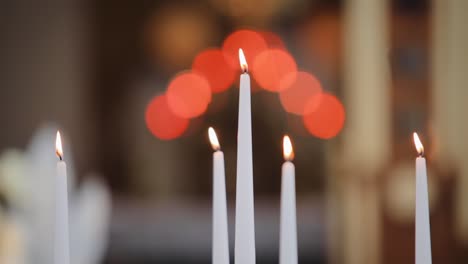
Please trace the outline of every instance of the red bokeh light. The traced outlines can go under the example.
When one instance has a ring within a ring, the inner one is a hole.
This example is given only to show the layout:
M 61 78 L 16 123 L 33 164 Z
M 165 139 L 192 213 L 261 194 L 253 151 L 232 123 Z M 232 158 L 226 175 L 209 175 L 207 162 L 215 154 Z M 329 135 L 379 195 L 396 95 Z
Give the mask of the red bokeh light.
M 267 90 L 275 92 L 281 90 L 280 82 L 284 76 L 288 74 L 292 74 L 297 72 L 297 66 L 295 61 L 293 57 L 286 51 L 278 49 L 268 49 L 259 54 L 255 59 L 253 64 L 252 71 L 253 75 L 255 79 L 261 87 Z
M 311 98 L 307 104 L 305 110 L 309 113 L 303 116 L 303 121 L 306 128 L 312 135 L 322 139 L 329 139 L 334 137 L 343 129 L 345 118 L 345 110 L 340 100 L 333 95 L 326 93 L 322 93 Z M 307 109 L 312 108 L 313 110 Z
M 317 95 L 322 92 L 322 88 L 319 81 L 311 74 L 306 72 L 298 72 L 296 73 L 291 73 L 284 76 L 280 83 L 281 90 L 280 91 L 280 100 L 283 107 L 287 112 L 299 115 L 308 114 L 304 112 L 307 103 L 312 97 Z M 310 105 L 308 111 L 312 111 Z
M 224 41 L 222 48 L 224 54 L 230 58 L 230 62 L 235 62 L 232 66 L 236 71 L 240 71 L 239 60 L 239 48 L 242 48 L 246 58 L 248 64 L 254 61 L 255 57 L 263 51 L 268 48 L 267 44 L 261 34 L 257 32 L 250 30 L 239 30 L 230 34 Z
M 192 70 L 203 75 L 207 79 L 210 84 L 213 93 L 217 93 L 222 92 L 226 90 L 234 83 L 235 79 L 235 75 L 236 71 L 230 66 L 238 62 L 227 62 L 233 58 L 224 56 L 223 52 L 219 49 L 208 49 L 198 54 L 194 60 L 192 66 Z
M 165 95 L 161 95 L 152 99 L 152 100 L 148 105 L 146 109 L 145 115 L 145 119 L 146 125 L 150 132 L 156 137 L 163 140 L 169 140 L 174 139 L 180 137 L 184 133 L 187 128 L 189 124 L 189 120 L 178 116 L 173 113 L 169 107 L 167 102 L 167 98 Z
M 269 31 L 262 31 L 261 34 L 265 41 L 269 49 L 281 49 L 286 50 L 286 46 L 284 42 L 279 35 Z
M 209 82 L 202 75 L 192 72 L 186 72 L 181 74 L 180 74 L 173 79 L 169 85 L 167 92 L 167 97 L 169 106 L 174 113 L 179 116 L 185 118 L 191 118 L 199 116 L 205 112 L 212 96 Z

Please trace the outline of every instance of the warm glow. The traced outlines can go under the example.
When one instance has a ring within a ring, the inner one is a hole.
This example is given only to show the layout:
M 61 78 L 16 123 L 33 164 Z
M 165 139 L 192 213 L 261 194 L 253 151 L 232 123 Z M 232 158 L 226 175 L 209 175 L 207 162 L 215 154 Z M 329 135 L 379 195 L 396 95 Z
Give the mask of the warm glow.
M 322 139 L 331 139 L 338 135 L 343 128 L 346 116 L 344 107 L 340 100 L 335 96 L 325 92 L 323 92 L 318 95 L 311 97 L 306 104 L 303 117 L 303 123 L 310 134 Z
M 267 44 L 264 39 L 262 35 L 258 32 L 251 30 L 241 29 L 243 30 L 238 30 L 229 34 L 223 42 L 222 47 L 223 54 L 227 57 L 231 58 L 229 62 L 232 68 L 237 72 L 239 68 L 239 62 L 238 64 L 239 54 L 239 49 L 242 48 L 242 51 L 249 63 L 253 62 L 256 56 L 268 48 Z M 231 63 L 234 62 L 234 64 Z
M 178 138 L 184 134 L 187 129 L 189 125 L 189 119 L 181 117 L 177 115 L 173 112 L 169 106 L 168 102 L 166 95 L 158 95 L 151 100 L 146 109 L 145 114 L 145 119 L 146 125 L 151 134 L 159 139 L 164 140 L 172 140 Z
M 247 72 L 248 70 L 248 65 L 243 51 L 240 47 L 239 52 L 239 59 L 241 68 L 243 72 Z
M 220 150 L 220 146 L 216 133 L 212 127 L 209 127 L 208 131 L 209 137 L 210 142 L 212 146 L 215 151 Z
M 295 114 L 301 116 L 308 113 L 305 112 L 307 104 L 314 96 L 318 96 L 322 92 L 322 88 L 320 83 L 311 73 L 305 72 L 299 71 L 301 72 L 287 74 L 280 82 L 280 86 L 284 86 L 280 90 L 280 101 L 284 109 L 289 113 Z M 316 109 L 308 109 L 310 112 Z
M 289 136 L 285 135 L 283 139 L 283 155 L 285 160 L 290 161 L 294 158 L 294 154 L 292 144 L 290 139 Z
M 291 73 L 295 74 L 297 71 L 297 65 L 294 58 L 287 51 L 280 49 L 267 49 L 256 56 L 253 61 L 251 69 L 253 76 L 260 86 L 265 89 L 272 92 L 276 92 L 282 89 L 281 88 L 280 83 L 283 77 Z
M 61 160 L 62 160 L 63 154 L 62 143 L 60 133 L 61 132 L 57 131 L 56 140 L 56 154 L 60 159 Z
M 211 90 L 209 81 L 202 75 L 198 73 L 187 71 L 179 74 L 173 79 L 171 81 L 167 89 L 167 102 L 172 112 L 182 118 L 192 118 L 197 117 L 205 113 L 212 98 Z
M 232 61 L 231 62 L 232 58 L 224 55 L 220 49 L 208 49 L 199 53 L 195 58 L 192 64 L 192 70 L 204 76 L 207 80 L 213 93 L 219 93 L 225 91 L 235 82 L 236 74 L 238 71 L 238 67 L 234 68 L 232 64 L 238 65 L 236 61 Z
M 422 156 L 424 153 L 424 148 L 419 138 L 419 137 L 415 131 L 413 134 L 413 137 L 416 149 L 419 155 Z

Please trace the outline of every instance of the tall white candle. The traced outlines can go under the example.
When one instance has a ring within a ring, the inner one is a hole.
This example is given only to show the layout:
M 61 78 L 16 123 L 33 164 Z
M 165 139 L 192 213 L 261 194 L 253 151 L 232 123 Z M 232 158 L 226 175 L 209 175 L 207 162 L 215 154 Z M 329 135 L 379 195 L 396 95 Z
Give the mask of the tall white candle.
M 59 158 L 56 169 L 55 186 L 55 219 L 54 262 L 56 264 L 69 264 L 69 233 L 68 210 L 68 196 L 67 177 L 66 164 L 63 160 L 63 155 L 61 138 L 59 132 L 57 132 L 56 143 L 56 153 Z
M 426 163 L 424 156 L 424 148 L 417 134 L 414 132 L 413 137 L 419 155 L 416 159 L 416 198 L 415 221 L 415 264 L 432 264 L 431 247 L 430 222 L 427 176 Z
M 298 264 L 297 236 L 296 207 L 295 178 L 295 167 L 292 161 L 294 155 L 291 142 L 289 137 L 286 135 L 283 139 L 283 149 L 285 161 L 282 166 L 281 202 L 280 229 L 280 253 L 279 251 L 280 264 Z
M 248 67 L 242 49 L 239 49 L 239 56 L 241 67 L 243 72 L 240 77 L 239 105 L 238 128 L 237 168 L 236 199 L 235 234 L 235 263 L 240 264 L 254 264 L 256 259 L 255 252 L 254 205 L 253 178 L 252 149 L 251 109 L 250 78 L 248 72 Z
M 220 145 L 214 129 L 210 127 L 208 131 L 209 133 L 209 138 L 212 146 L 215 151 L 213 154 L 213 210 L 212 245 L 212 264 L 229 264 L 229 252 L 228 231 L 227 208 L 225 177 L 224 154 L 220 149 Z

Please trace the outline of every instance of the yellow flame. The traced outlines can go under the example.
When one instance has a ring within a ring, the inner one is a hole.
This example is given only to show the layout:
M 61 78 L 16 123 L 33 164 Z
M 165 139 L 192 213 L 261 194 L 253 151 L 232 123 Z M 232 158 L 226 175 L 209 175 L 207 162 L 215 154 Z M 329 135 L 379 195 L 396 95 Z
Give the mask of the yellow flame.
M 239 59 L 241 68 L 243 72 L 247 72 L 248 70 L 248 65 L 243 51 L 240 47 L 239 52 Z
M 56 140 L 56 154 L 61 160 L 63 156 L 63 152 L 62 145 L 61 136 L 59 131 L 57 131 Z
M 419 137 L 415 131 L 413 134 L 414 143 L 417 151 L 419 155 L 423 155 L 424 151 L 424 149 L 423 145 L 420 140 Z
M 289 136 L 285 135 L 283 139 L 283 153 L 284 159 L 290 161 L 294 158 L 294 154 L 292 144 L 290 139 Z
M 216 133 L 212 127 L 209 127 L 208 131 L 209 137 L 210 142 L 212 146 L 215 151 L 220 150 L 220 146 Z

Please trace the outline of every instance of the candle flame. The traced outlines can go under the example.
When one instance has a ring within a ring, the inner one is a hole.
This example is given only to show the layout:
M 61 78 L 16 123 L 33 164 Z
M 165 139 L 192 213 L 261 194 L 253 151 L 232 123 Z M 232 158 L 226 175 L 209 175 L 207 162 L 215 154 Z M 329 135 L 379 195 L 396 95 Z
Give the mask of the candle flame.
M 294 156 L 294 154 L 292 144 L 290 139 L 289 136 L 285 135 L 283 139 L 283 155 L 285 160 L 289 161 L 293 160 Z
M 248 65 L 243 51 L 240 47 L 239 52 L 239 59 L 241 68 L 244 73 L 248 72 Z
M 58 156 L 61 161 L 63 157 L 63 152 L 62 145 L 61 136 L 59 131 L 57 131 L 56 140 L 56 152 L 57 158 Z
M 424 148 L 419 138 L 419 137 L 415 131 L 413 134 L 414 143 L 417 151 L 420 156 L 423 156 L 424 152 Z
M 209 138 L 210 142 L 214 150 L 216 151 L 220 150 L 220 146 L 215 130 L 211 127 L 210 126 L 208 130 Z

